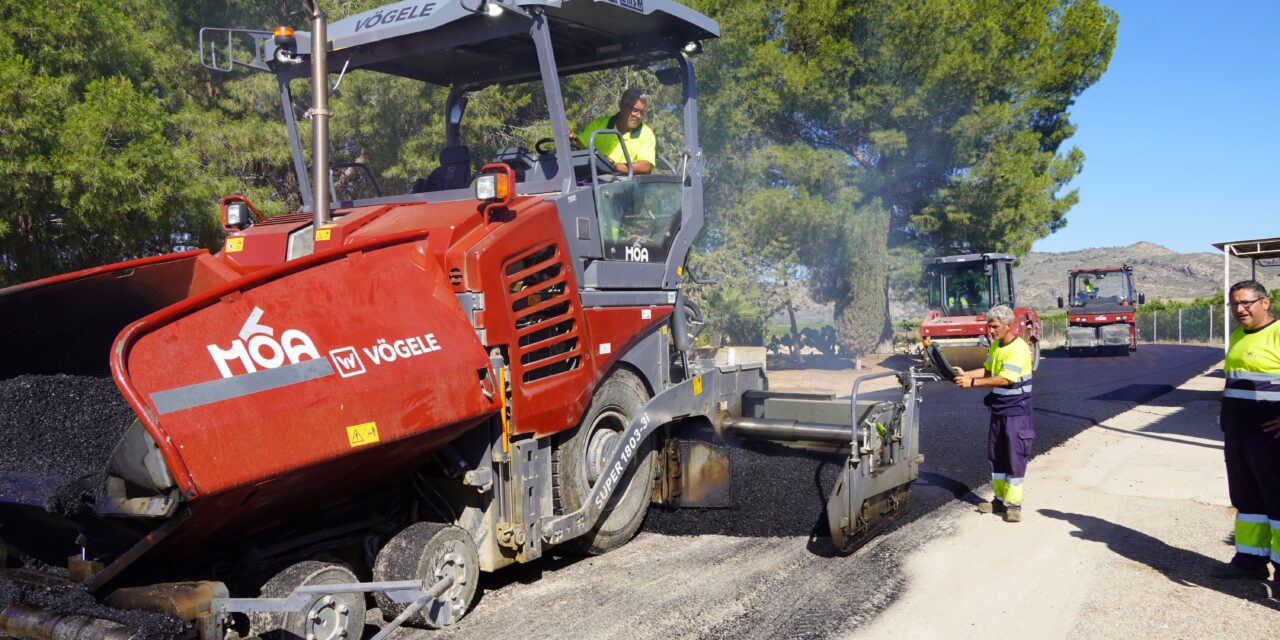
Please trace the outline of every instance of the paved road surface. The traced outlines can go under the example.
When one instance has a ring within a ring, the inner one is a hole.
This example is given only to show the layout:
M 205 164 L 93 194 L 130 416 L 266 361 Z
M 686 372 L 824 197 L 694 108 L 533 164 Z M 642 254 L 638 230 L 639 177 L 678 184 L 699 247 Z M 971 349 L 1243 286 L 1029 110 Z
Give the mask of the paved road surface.
M 836 556 L 826 534 L 822 511 L 839 459 L 757 444 L 735 451 L 735 510 L 651 510 L 643 533 L 622 549 L 595 558 L 550 558 L 482 577 L 482 593 L 472 613 L 453 629 L 443 632 L 399 631 L 395 638 L 673 637 L 822 638 L 852 633 L 892 603 L 904 589 L 902 557 L 934 535 L 928 527 L 912 527 L 910 531 L 891 530 L 849 558 Z M 1129 358 L 1045 358 L 1035 376 L 1036 452 L 1046 451 L 1087 427 L 1167 391 L 1220 360 L 1221 350 L 1210 347 L 1145 345 Z M 911 513 L 898 524 L 931 517 L 933 509 L 955 500 L 978 500 L 972 490 L 990 480 L 985 461 L 986 410 L 981 403 L 982 392 L 935 382 L 926 386 L 922 420 L 922 449 L 926 456 Z M 1027 503 L 1034 507 L 1036 493 L 1034 460 L 1028 473 Z

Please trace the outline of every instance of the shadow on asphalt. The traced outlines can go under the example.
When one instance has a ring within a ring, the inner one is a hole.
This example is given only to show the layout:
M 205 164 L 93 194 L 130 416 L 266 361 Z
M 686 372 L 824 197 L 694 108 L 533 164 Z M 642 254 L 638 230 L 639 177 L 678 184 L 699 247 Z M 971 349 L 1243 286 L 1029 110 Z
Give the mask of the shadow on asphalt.
M 1200 424 L 1161 420 L 1138 431 L 1113 428 L 1102 424 L 1107 418 L 1099 420 L 1095 417 L 1040 407 L 1035 407 L 1036 415 L 1054 416 L 1080 422 L 1085 426 L 1095 426 L 1101 429 L 1141 437 L 1221 450 L 1221 445 L 1192 442 L 1171 436 L 1185 436 L 1222 442 L 1222 431 L 1215 426 L 1207 429 Z M 1177 390 L 1168 385 L 1129 385 L 1121 389 L 1094 397 L 1093 400 L 1117 402 L 1134 406 L 1145 404 L 1152 406 L 1177 406 L 1184 407 L 1197 403 L 1207 403 L 1215 405 L 1220 402 L 1221 393 L 1217 391 Z M 1140 402 L 1115 399 L 1147 394 L 1147 389 L 1117 393 L 1131 387 L 1169 387 L 1170 393 L 1154 395 Z
M 1092 400 L 1114 402 L 1129 402 L 1137 404 L 1142 404 L 1174 390 L 1174 386 L 1167 384 L 1131 384 L 1093 397 Z
M 913 492 L 925 487 L 934 487 L 951 493 L 955 499 L 976 505 L 982 500 L 969 486 L 962 482 L 936 473 L 922 470 L 917 481 L 913 484 Z
M 1114 553 L 1155 570 L 1177 584 L 1211 589 L 1230 596 L 1256 601 L 1274 610 L 1280 611 L 1280 601 L 1266 599 L 1262 580 L 1236 580 L 1211 578 L 1210 574 L 1222 561 L 1195 552 L 1170 545 L 1155 537 L 1093 516 L 1039 508 L 1038 513 L 1047 517 L 1065 521 L 1079 529 L 1071 533 L 1073 537 L 1105 544 Z

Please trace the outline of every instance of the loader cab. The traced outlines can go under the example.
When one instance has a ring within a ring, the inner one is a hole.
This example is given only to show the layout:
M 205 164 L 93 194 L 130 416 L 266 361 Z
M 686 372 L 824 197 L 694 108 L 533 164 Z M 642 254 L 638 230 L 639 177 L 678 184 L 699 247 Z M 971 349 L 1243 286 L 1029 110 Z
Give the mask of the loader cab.
M 944 316 L 973 316 L 982 314 L 992 307 L 998 305 L 1015 306 L 1012 268 L 1015 258 L 1007 254 L 969 254 L 928 259 L 924 262 L 923 284 L 928 296 L 928 307 Z
M 330 144 L 329 182 L 335 218 L 360 207 L 412 202 L 438 203 L 475 200 L 474 179 L 485 166 L 503 163 L 515 173 L 515 196 L 536 196 L 555 202 L 581 287 L 602 290 L 675 290 L 689 247 L 702 225 L 702 163 L 697 126 L 697 95 L 690 55 L 719 33 L 716 22 L 671 0 L 605 3 L 582 0 L 507 0 L 472 3 L 459 0 L 430 3 L 400 2 L 347 17 L 329 24 Z M 292 53 L 278 46 L 269 32 L 207 28 L 201 32 L 201 62 L 224 71 L 240 65 L 275 74 L 304 211 L 311 211 L 311 128 L 308 122 L 310 33 L 296 32 Z M 599 131 L 582 150 L 571 149 L 570 129 L 617 110 L 617 97 L 629 86 L 638 86 L 652 97 L 645 120 L 658 138 L 658 161 L 651 175 L 618 170 L 594 147 L 615 132 Z M 372 106 L 402 114 L 403 127 L 395 131 L 374 131 L 358 117 Z M 316 231 L 305 225 L 294 232 L 300 242 L 290 241 L 290 260 L 310 253 L 304 240 Z

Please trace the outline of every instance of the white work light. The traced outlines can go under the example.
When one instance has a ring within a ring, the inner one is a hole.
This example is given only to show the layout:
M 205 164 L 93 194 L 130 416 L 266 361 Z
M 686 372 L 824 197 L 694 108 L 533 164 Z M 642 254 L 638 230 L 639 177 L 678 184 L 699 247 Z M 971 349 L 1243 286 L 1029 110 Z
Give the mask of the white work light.
M 486 12 L 489 17 L 497 17 L 501 15 L 503 11 L 501 4 L 493 0 L 489 0 L 486 4 Z
M 226 210 L 226 226 L 240 228 L 248 226 L 249 219 L 247 205 L 241 201 L 227 203 Z
M 487 200 L 496 199 L 497 195 L 497 175 L 483 175 L 478 177 L 475 185 L 476 197 L 479 200 Z

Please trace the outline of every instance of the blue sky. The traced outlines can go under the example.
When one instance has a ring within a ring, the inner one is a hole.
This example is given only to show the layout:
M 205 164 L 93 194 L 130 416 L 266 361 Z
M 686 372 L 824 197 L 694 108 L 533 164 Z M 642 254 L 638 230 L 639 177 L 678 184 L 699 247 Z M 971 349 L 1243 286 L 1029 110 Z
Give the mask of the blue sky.
M 1211 251 L 1210 242 L 1280 236 L 1280 34 L 1280 2 L 1244 1 L 1207 2 L 1138 0 L 1103 0 L 1120 14 L 1118 43 L 1109 68 L 1101 80 L 1082 95 L 1070 113 L 1078 129 L 1071 141 L 1087 154 L 1084 170 L 1071 185 L 1079 188 L 1080 201 L 1067 215 L 1068 227 L 1034 244 L 1036 251 L 1067 251 L 1097 246 L 1123 246 L 1145 239 L 1181 252 Z

